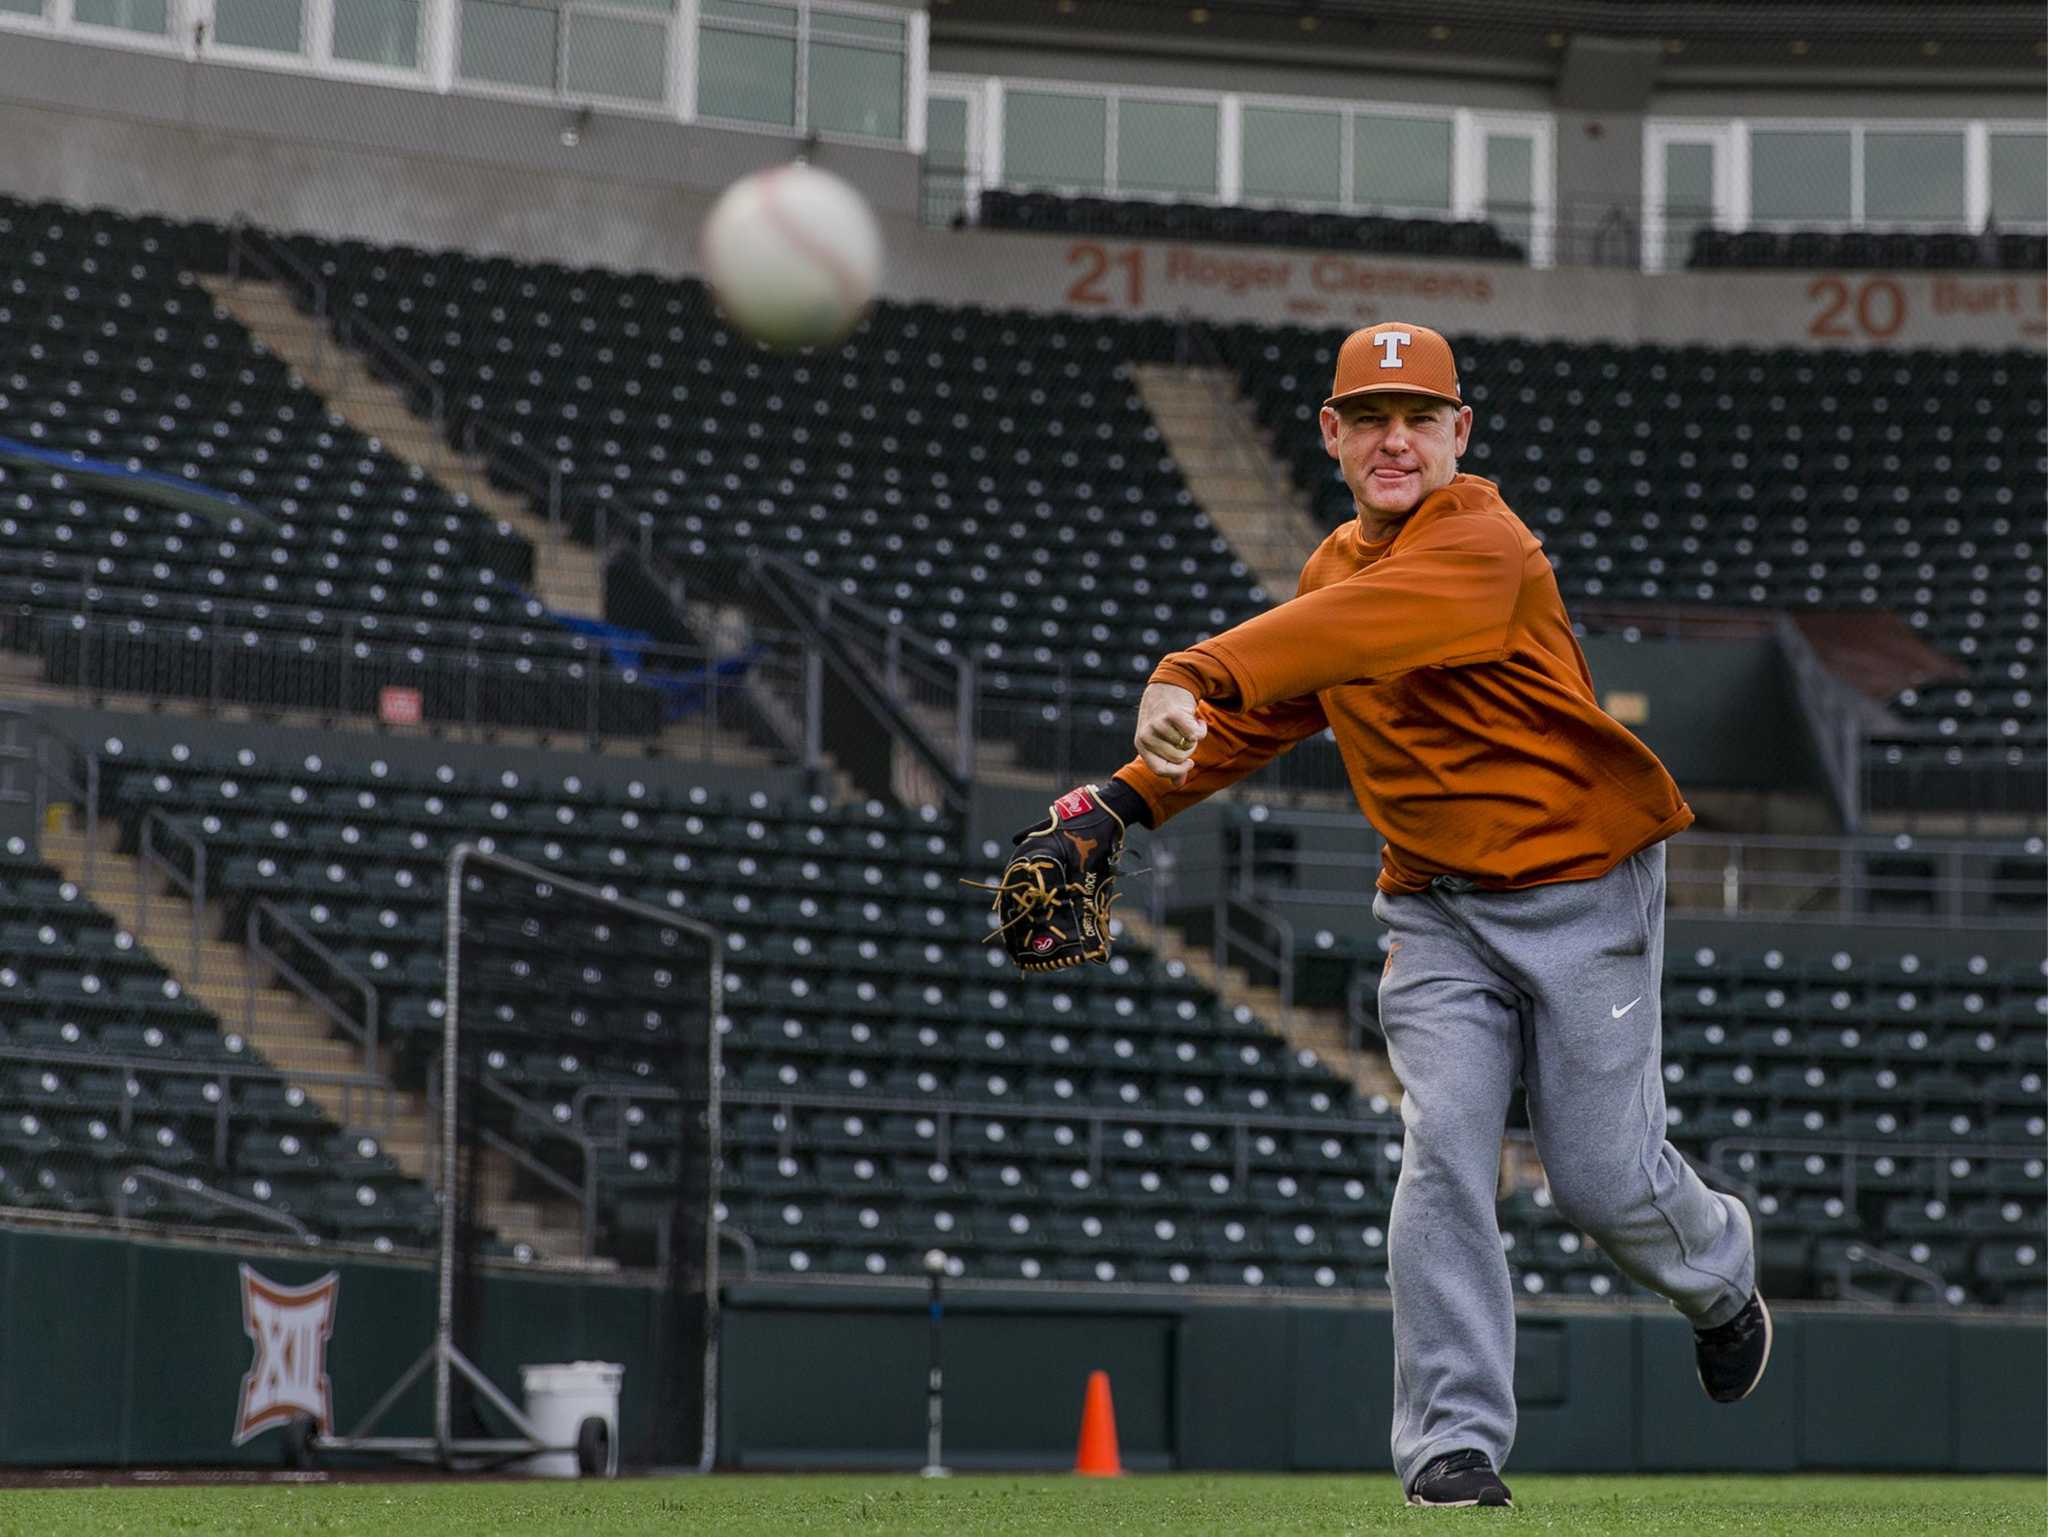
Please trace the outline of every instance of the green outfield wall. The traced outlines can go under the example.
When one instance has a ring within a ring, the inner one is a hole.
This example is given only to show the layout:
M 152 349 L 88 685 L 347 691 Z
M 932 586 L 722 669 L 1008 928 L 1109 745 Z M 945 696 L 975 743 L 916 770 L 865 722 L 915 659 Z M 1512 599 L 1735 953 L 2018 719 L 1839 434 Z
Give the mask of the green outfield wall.
M 277 1464 L 281 1454 L 278 1430 L 296 1398 L 318 1395 L 325 1375 L 334 1424 L 347 1431 L 418 1356 L 431 1339 L 435 1302 L 432 1268 L 420 1262 L 308 1259 L 268 1249 L 247 1251 L 0 1228 L 0 1464 L 23 1465 Z M 662 1294 L 641 1286 L 526 1275 L 493 1275 L 487 1282 L 481 1364 L 519 1401 L 519 1363 L 597 1359 L 628 1363 L 621 1401 L 621 1455 L 641 1463 L 676 1460 L 673 1450 L 653 1443 Z M 289 1309 L 245 1314 L 244 1266 L 275 1288 L 304 1288 L 335 1277 L 326 1338 L 293 1325 Z M 424 1435 L 431 1421 L 430 1379 L 424 1379 L 398 1405 L 383 1432 Z M 235 1444 L 245 1408 L 274 1420 Z
M 273 1464 L 281 1457 L 278 1429 L 295 1396 L 327 1394 L 334 1423 L 349 1429 L 428 1343 L 434 1300 L 431 1267 L 415 1261 L 311 1258 L 274 1249 L 205 1247 L 23 1229 L 0 1229 L 0 1465 Z M 1755 1398 L 1733 1409 L 1709 1405 L 1695 1382 L 1685 1325 L 1658 1311 L 1526 1310 L 1519 1320 L 1519 1470 L 1832 1469 L 2038 1471 L 2048 1468 L 2048 1330 L 2041 1321 L 1880 1314 L 1781 1308 L 1773 1367 Z M 1183 1296 L 967 1292 L 947 1304 L 947 1460 L 963 1468 L 1062 1467 L 1070 1462 L 1087 1372 L 1111 1373 L 1124 1458 L 1132 1468 L 1373 1469 L 1386 1467 L 1392 1352 L 1389 1312 L 1378 1304 L 1228 1304 Z M 721 1461 L 735 1467 L 916 1467 L 923 1460 L 927 1318 L 921 1289 L 744 1282 L 727 1287 L 721 1348 Z M 596 1359 L 625 1363 L 620 1442 L 628 1464 L 645 1467 L 689 1460 L 659 1433 L 657 1409 L 667 1366 L 661 1292 L 626 1282 L 499 1273 L 488 1282 L 482 1363 L 517 1400 L 520 1363 Z M 332 1277 L 331 1308 L 320 1318 L 250 1301 L 245 1269 L 271 1296 L 312 1297 Z M 423 1434 L 430 1403 L 424 1382 L 400 1404 L 387 1430 Z
M 1757 1394 L 1737 1407 L 1710 1404 L 1695 1379 L 1689 1328 L 1669 1311 L 1524 1310 L 1518 1319 L 1519 1432 L 1512 1465 L 1524 1471 L 1861 1470 L 2042 1471 L 2048 1460 L 2048 1329 L 2040 1322 L 1787 1308 L 1778 1309 L 1774 1362 Z M 949 1302 L 946 1327 L 948 1462 L 964 1468 L 1069 1465 L 1087 1372 L 1110 1371 L 1125 1462 L 1134 1468 L 1329 1470 L 1388 1468 L 1392 1357 L 1391 1317 L 1385 1305 L 1211 1304 L 1177 1298 L 978 1294 Z M 721 1458 L 736 1467 L 915 1466 L 923 1457 L 925 1312 L 919 1295 L 759 1284 L 728 1288 L 723 1349 Z

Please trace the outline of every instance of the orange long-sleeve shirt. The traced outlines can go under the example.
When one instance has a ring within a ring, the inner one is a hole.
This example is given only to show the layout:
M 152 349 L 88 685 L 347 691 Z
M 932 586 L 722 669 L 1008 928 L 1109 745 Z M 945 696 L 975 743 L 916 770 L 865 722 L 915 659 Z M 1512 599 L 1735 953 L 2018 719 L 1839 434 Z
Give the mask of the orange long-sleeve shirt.
M 1490 890 L 1599 877 L 1634 853 L 1689 826 L 1693 815 L 1657 757 L 1597 704 L 1591 677 L 1542 548 L 1486 479 L 1460 475 L 1427 497 L 1387 540 L 1368 543 L 1354 520 L 1331 534 L 1305 564 L 1296 598 L 1158 664 L 1150 680 L 1190 689 L 1208 729 L 1181 784 L 1164 780 L 1135 758 L 1118 772 L 1150 805 L 1155 826 L 1327 727 L 1332 730 L 1360 808 L 1385 839 L 1379 886 L 1391 892 L 1419 892 L 1437 875 L 1465 877 Z

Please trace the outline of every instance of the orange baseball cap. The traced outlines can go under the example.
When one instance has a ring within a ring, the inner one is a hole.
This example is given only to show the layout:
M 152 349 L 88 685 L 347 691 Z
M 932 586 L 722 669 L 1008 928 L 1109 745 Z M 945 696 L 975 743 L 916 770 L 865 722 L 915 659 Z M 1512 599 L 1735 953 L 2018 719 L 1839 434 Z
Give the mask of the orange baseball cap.
M 1423 326 L 1402 322 L 1388 322 L 1353 331 L 1342 344 L 1336 363 L 1331 396 L 1323 403 L 1329 407 L 1351 398 L 1374 393 L 1407 393 L 1423 395 L 1462 405 L 1453 350 L 1442 334 Z

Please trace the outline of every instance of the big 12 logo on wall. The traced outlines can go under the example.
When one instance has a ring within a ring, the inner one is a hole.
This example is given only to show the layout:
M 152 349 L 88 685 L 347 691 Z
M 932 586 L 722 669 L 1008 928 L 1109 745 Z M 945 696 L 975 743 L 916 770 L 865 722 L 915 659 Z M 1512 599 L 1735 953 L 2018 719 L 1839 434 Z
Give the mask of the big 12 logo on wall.
M 238 1447 L 267 1429 L 286 1424 L 302 1413 L 311 1417 L 322 1433 L 332 1433 L 332 1389 L 324 1361 L 338 1306 L 340 1275 L 334 1271 L 307 1285 L 292 1287 L 271 1281 L 245 1263 L 239 1266 L 244 1330 L 254 1345 L 251 1365 L 242 1380 L 232 1444 Z

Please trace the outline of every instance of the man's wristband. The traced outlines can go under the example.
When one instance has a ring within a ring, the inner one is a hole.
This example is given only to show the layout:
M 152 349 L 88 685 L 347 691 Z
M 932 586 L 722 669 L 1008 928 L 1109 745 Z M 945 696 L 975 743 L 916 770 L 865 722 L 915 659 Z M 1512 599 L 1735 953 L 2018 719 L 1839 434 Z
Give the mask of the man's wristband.
M 1143 795 L 1122 780 L 1113 777 L 1098 786 L 1099 796 L 1104 806 L 1128 825 L 1152 827 L 1151 810 Z

